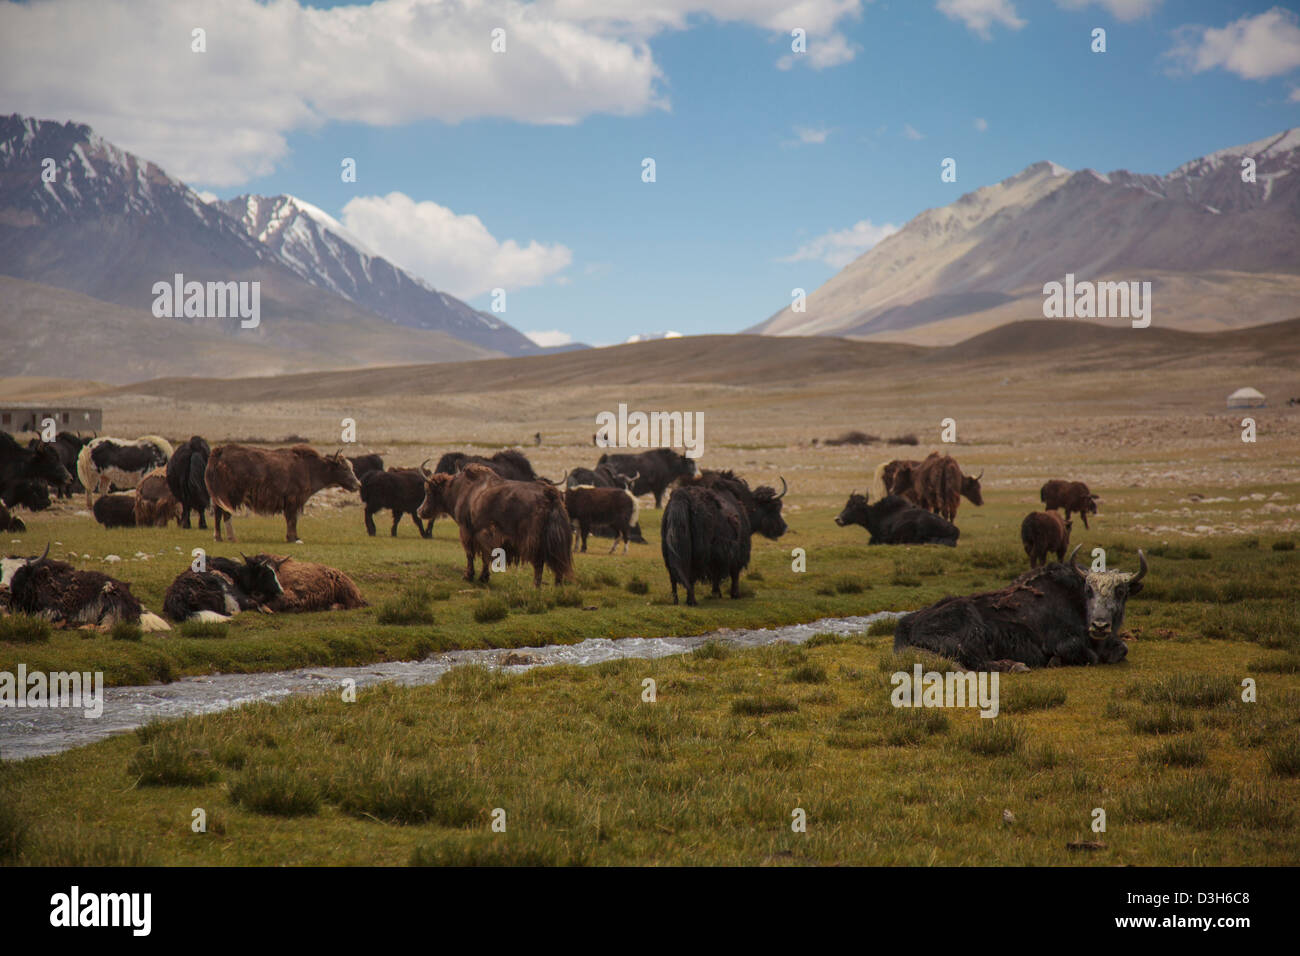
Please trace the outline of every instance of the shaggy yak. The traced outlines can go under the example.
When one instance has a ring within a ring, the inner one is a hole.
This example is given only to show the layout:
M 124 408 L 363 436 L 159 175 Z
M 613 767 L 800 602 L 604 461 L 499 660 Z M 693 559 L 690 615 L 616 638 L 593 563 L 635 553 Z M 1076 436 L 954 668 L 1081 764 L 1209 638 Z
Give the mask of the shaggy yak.
M 108 529 L 123 527 L 135 527 L 135 496 L 131 494 L 110 494 L 102 496 L 95 501 L 92 510 L 95 520 Z
M 304 612 L 354 609 L 368 606 L 354 582 L 343 572 L 328 566 L 302 561 L 286 556 L 259 554 L 251 560 L 268 563 L 273 570 L 283 592 L 268 603 L 270 610 L 282 612 Z
M 183 529 L 191 529 L 191 511 L 197 511 L 200 529 L 206 530 L 206 512 L 211 505 L 204 479 L 210 451 L 208 443 L 200 436 L 192 436 L 190 440 L 176 449 L 166 467 L 166 480 L 173 496 L 180 502 L 182 509 L 180 524 Z
M 282 449 L 264 449 L 230 443 L 212 450 L 205 472 L 205 481 L 214 509 L 215 541 L 222 541 L 222 522 L 224 518 L 229 541 L 235 541 L 231 517 L 234 511 L 246 507 L 258 514 L 283 514 L 286 522 L 286 541 L 298 544 L 297 521 L 310 497 L 327 487 L 338 486 L 348 491 L 357 491 L 360 486 L 349 461 L 340 452 L 325 456 L 305 444 Z
M 164 598 L 163 612 L 174 620 L 224 621 L 241 611 L 254 610 L 271 613 L 266 604 L 281 595 L 282 589 L 273 565 L 268 559 L 243 557 L 243 563 L 222 557 L 207 558 L 207 570 L 200 572 L 189 569 L 177 576 L 168 588 Z
M 85 628 L 105 630 L 122 621 L 137 623 L 146 631 L 170 630 L 169 625 L 159 617 L 145 610 L 131 592 L 130 585 L 99 572 L 78 570 L 69 564 L 48 558 L 49 546 L 40 558 L 28 559 L 13 572 L 9 588 L 12 611 L 43 617 L 60 627 Z
M 19 533 L 27 531 L 25 525 L 19 518 L 12 516 L 3 503 L 0 503 L 0 532 L 10 532 Z
M 174 496 L 169 486 L 165 469 L 159 467 L 145 477 L 136 488 L 134 506 L 134 518 L 136 527 L 166 527 L 170 521 L 175 520 L 179 527 L 181 520 L 181 504 Z

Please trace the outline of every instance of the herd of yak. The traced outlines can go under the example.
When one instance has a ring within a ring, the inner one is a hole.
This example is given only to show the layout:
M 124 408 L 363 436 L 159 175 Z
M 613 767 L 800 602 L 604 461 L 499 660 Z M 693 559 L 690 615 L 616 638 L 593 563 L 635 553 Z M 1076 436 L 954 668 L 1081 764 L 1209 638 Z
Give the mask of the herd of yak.
M 238 510 L 285 517 L 287 541 L 298 542 L 297 522 L 309 498 L 327 487 L 360 493 L 367 534 L 376 535 L 375 513 L 390 511 L 394 537 L 403 515 L 409 515 L 423 538 L 431 537 L 435 518 L 447 515 L 456 525 L 466 558 L 465 579 L 485 581 L 502 556 L 508 565 L 532 564 L 536 587 L 549 569 L 557 585 L 573 580 L 573 553 L 593 534 L 614 538 L 611 550 L 641 540 L 637 497 L 649 494 L 661 510 L 661 550 L 675 605 L 680 585 L 692 606 L 697 583 L 708 583 L 715 598 L 727 581 L 732 599 L 740 596 L 739 576 L 749 563 L 753 533 L 775 540 L 787 531 L 781 508 L 787 487 L 754 486 L 730 471 L 699 470 L 694 460 L 670 449 L 602 456 L 594 469 L 575 468 L 556 482 L 539 476 L 523 453 L 509 449 L 488 457 L 451 452 L 433 468 L 386 468 L 380 455 L 323 454 L 306 445 L 275 449 L 232 443 L 212 448 L 198 435 L 175 449 L 162 437 L 83 439 L 65 432 L 49 443 L 35 440 L 25 446 L 0 432 L 0 530 L 25 530 L 8 507 L 48 508 L 50 488 L 61 497 L 83 489 L 95 518 L 106 527 L 164 526 L 173 520 L 188 529 L 194 513 L 202 529 L 211 510 L 215 540 L 237 540 L 231 519 Z M 1073 515 L 1097 514 L 1097 497 L 1082 483 L 1053 480 L 1040 490 L 1045 510 L 1027 514 L 1020 532 L 1031 570 L 997 592 L 947 598 L 899 619 L 894 648 L 922 647 L 972 668 L 998 669 L 1116 662 L 1127 654 L 1121 631 L 1127 596 L 1138 592 L 1148 564 L 1140 551 L 1140 572 L 1088 571 L 1066 557 Z M 339 570 L 270 553 L 236 560 L 215 557 L 178 575 L 166 592 L 162 611 L 173 620 L 223 620 L 243 611 L 314 611 L 365 606 L 355 583 Z M 955 546 L 960 532 L 954 523 L 962 496 L 977 506 L 983 503 L 979 476 L 966 476 L 952 457 L 935 452 L 925 459 L 883 462 L 873 475 L 873 500 L 854 492 L 835 523 L 866 527 L 871 545 L 916 544 Z M 0 611 L 40 615 L 62 626 L 106 628 L 122 620 L 140 623 L 145 630 L 166 630 L 167 622 L 143 609 L 127 583 L 50 558 L 5 557 L 0 585 Z

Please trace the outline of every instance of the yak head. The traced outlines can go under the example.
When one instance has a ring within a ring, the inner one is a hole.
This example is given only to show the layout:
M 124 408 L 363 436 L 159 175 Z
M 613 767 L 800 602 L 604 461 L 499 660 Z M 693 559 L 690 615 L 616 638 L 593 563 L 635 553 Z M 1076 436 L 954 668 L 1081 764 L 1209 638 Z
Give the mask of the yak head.
M 427 470 L 427 460 L 420 466 L 420 470 L 425 480 L 425 497 L 417 513 L 420 518 L 426 520 L 432 520 L 439 516 L 450 514 L 447 499 L 447 489 L 454 476 L 446 473 L 434 473 Z
M 842 512 L 836 517 L 835 522 L 838 526 L 843 527 L 854 524 L 867 527 L 869 503 L 867 497 L 856 492 L 851 494 Z
M 342 453 L 341 447 L 336 453 L 322 457 L 325 464 L 325 475 L 327 485 L 337 485 L 350 492 L 359 491 L 360 484 L 353 470 L 352 464 Z
M 1105 663 L 1113 663 L 1126 657 L 1127 648 L 1120 636 L 1128 598 L 1140 592 L 1148 567 L 1144 553 L 1139 549 L 1140 570 L 1136 573 L 1115 571 L 1088 571 L 1076 564 L 1073 559 L 1079 545 L 1070 553 L 1069 562 L 1084 579 L 1085 601 L 1085 620 L 1093 647 Z
M 55 445 L 51 443 L 41 442 L 32 451 L 33 456 L 28 469 L 28 477 L 43 480 L 54 485 L 64 485 L 72 481 L 72 477 L 63 464 Z
M 977 506 L 983 506 L 983 501 L 980 481 L 983 474 L 983 469 L 979 475 L 973 478 L 968 476 L 962 476 L 961 494 L 967 498 L 973 504 Z
M 32 511 L 41 511 L 50 507 L 50 501 L 48 487 L 44 481 L 29 479 L 22 479 L 6 487 L 2 502 L 9 507 L 20 506 Z
M 781 476 L 782 490 L 778 495 L 773 487 L 761 486 L 753 491 L 749 518 L 752 530 L 770 539 L 778 539 L 789 529 L 782 516 L 782 499 L 788 490 L 785 480 Z
M 1098 514 L 1098 505 L 1097 503 L 1099 499 L 1098 495 L 1089 493 L 1085 501 L 1085 514 Z
M 283 589 L 277 575 L 275 563 L 266 555 L 251 557 L 241 554 L 245 563 L 238 573 L 238 583 L 243 590 L 263 603 L 283 594 Z

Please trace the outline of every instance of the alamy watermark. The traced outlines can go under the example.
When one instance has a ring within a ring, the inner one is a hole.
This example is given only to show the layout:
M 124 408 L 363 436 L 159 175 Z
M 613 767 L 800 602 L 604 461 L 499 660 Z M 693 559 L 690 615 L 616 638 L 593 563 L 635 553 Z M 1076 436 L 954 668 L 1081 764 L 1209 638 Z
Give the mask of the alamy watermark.
M 917 663 L 910 674 L 906 671 L 897 671 L 890 678 L 894 687 L 890 699 L 894 707 L 978 707 L 982 718 L 995 718 L 999 711 L 999 673 L 983 671 L 945 672 L 923 671 L 922 665 Z
M 153 316 L 160 318 L 216 318 L 239 317 L 241 328 L 252 329 L 260 326 L 260 281 L 186 282 L 182 273 L 176 273 L 172 282 L 162 281 L 153 284 L 152 293 L 155 297 L 152 307 Z
M 1064 283 L 1053 281 L 1043 285 L 1043 314 L 1045 318 L 1129 318 L 1133 328 L 1148 328 L 1151 323 L 1151 282 L 1108 282 L 1076 281 L 1073 273 L 1067 273 Z
M 656 412 L 628 411 L 627 403 L 619 403 L 617 412 L 607 411 L 598 412 L 595 418 L 598 429 L 595 435 L 595 445 L 603 448 L 620 447 L 647 448 L 684 446 L 686 457 L 696 459 L 704 454 L 704 413 L 686 411 Z
M 93 719 L 102 716 L 104 699 L 102 672 L 28 672 L 26 664 L 19 664 L 16 672 L 0 671 L 0 708 L 30 708 L 77 707 L 85 710 L 84 717 Z

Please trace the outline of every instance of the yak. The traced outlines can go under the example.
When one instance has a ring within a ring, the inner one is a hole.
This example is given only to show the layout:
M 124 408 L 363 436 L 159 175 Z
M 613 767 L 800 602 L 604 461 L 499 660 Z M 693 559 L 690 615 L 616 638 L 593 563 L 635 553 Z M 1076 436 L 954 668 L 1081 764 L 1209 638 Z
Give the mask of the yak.
M 283 591 L 269 602 L 270 609 L 279 612 L 304 612 L 354 609 L 368 606 L 356 585 L 345 573 L 329 566 L 299 560 L 286 556 L 259 554 L 252 560 L 270 564 Z
M 598 525 L 613 528 L 615 538 L 609 552 L 614 553 L 621 537 L 625 555 L 636 521 L 638 507 L 635 497 L 627 490 L 620 488 L 599 488 L 585 485 L 570 488 L 564 492 L 565 507 L 575 526 L 574 549 L 577 550 L 580 536 L 582 552 L 586 553 L 588 537 Z
M 136 500 L 133 494 L 109 494 L 102 496 L 95 501 L 92 510 L 95 520 L 107 529 L 136 526 Z
M 206 530 L 206 511 L 212 506 L 205 482 L 206 467 L 211 453 L 209 445 L 202 437 L 196 435 L 176 449 L 166 467 L 166 480 L 171 493 L 181 506 L 180 526 L 185 529 L 191 529 L 191 511 L 197 511 L 199 529 Z
M 456 474 L 469 464 L 479 464 L 487 467 L 503 479 L 519 481 L 532 481 L 538 477 L 526 456 L 521 452 L 511 449 L 506 449 L 495 453 L 489 457 L 471 455 L 461 452 L 448 452 L 440 458 L 434 470 L 434 474 Z
M 121 490 L 134 489 L 153 469 L 166 466 L 173 454 L 172 446 L 162 437 L 150 435 L 133 440 L 106 437 L 94 438 L 79 451 L 77 466 L 78 475 L 86 491 L 86 504 L 90 508 L 94 493 L 103 494 L 114 488 Z
M 339 452 L 325 456 L 305 444 L 281 449 L 264 449 L 229 443 L 212 450 L 205 473 L 205 484 L 214 508 L 215 541 L 222 541 L 222 522 L 224 518 L 229 541 L 236 541 L 230 516 L 244 505 L 259 514 L 283 514 L 286 522 L 286 541 L 298 543 L 297 521 L 310 497 L 326 487 L 336 486 L 355 492 L 360 488 L 349 461 Z
M 425 482 L 422 473 L 417 469 L 390 468 L 386 471 L 371 471 L 360 479 L 360 494 L 364 507 L 364 522 L 368 535 L 374 536 L 378 533 L 372 516 L 379 511 L 386 509 L 391 511 L 392 517 L 391 537 L 396 537 L 399 522 L 404 514 L 410 514 L 422 538 L 431 538 L 433 529 L 432 519 L 426 529 L 417 513 L 424 499 Z
M 367 474 L 374 472 L 381 472 L 385 469 L 382 456 L 376 453 L 347 457 L 359 482 Z
M 1020 531 L 1022 544 L 1030 562 L 1030 567 L 1034 568 L 1047 563 L 1047 555 L 1052 552 L 1056 553 L 1058 561 L 1063 561 L 1069 542 L 1073 522 L 1063 519 L 1054 512 L 1046 511 L 1040 512 L 1036 511 L 1028 513 L 1022 522 Z
M 661 508 L 663 494 L 670 484 L 679 478 L 695 476 L 697 469 L 695 460 L 670 448 L 660 448 L 636 454 L 605 454 L 600 457 L 597 467 L 605 466 L 614 474 L 634 478 L 631 490 L 634 495 L 653 494 L 656 508 Z
M 480 582 L 487 582 L 493 550 L 502 549 L 508 564 L 532 563 L 535 587 L 540 587 L 544 567 L 552 571 L 557 586 L 573 577 L 571 552 L 571 524 L 560 489 L 547 482 L 505 480 L 484 464 L 470 463 L 454 475 L 424 472 L 426 491 L 418 516 L 431 520 L 444 513 L 456 521 L 467 562 L 465 580 L 474 581 L 474 557 L 482 559 Z
M 135 490 L 134 512 L 135 526 L 140 527 L 166 527 L 169 522 L 175 520 L 180 525 L 181 513 L 181 503 L 172 495 L 164 468 L 159 468 L 144 478 Z
M 18 517 L 12 516 L 3 502 L 0 502 L 0 532 L 8 532 L 21 533 L 26 531 L 26 526 Z
M 205 571 L 186 570 L 175 578 L 164 594 L 163 612 L 174 620 L 224 621 L 240 612 L 254 609 L 269 613 L 266 604 L 284 593 L 274 566 L 268 559 L 243 557 L 243 563 L 220 557 L 208 557 Z
M 860 525 L 870 532 L 869 545 L 919 544 L 937 544 L 955 547 L 960 533 L 957 527 L 940 516 L 916 506 L 899 495 L 889 495 L 871 505 L 865 496 L 853 493 L 835 522 L 839 526 Z
M 1124 660 L 1128 650 L 1121 634 L 1127 599 L 1140 592 L 1148 567 L 1144 553 L 1139 550 L 1140 572 L 1087 571 L 1073 561 L 1078 545 L 1064 563 L 1051 563 L 1020 575 L 1012 584 L 998 591 L 946 598 L 931 606 L 901 617 L 896 624 L 894 652 L 915 646 L 955 661 L 965 668 L 979 670 L 1114 663 Z
M 78 570 L 68 563 L 50 559 L 48 546 L 40 558 L 29 559 L 14 571 L 9 586 L 11 607 L 15 612 L 44 617 L 58 627 L 88 628 L 105 630 L 122 621 L 138 623 L 144 631 L 170 630 L 165 621 L 144 609 L 131 592 L 130 585 L 99 572 Z
M 1069 520 L 1072 512 L 1078 512 L 1082 518 L 1085 528 L 1088 528 L 1087 515 L 1098 513 L 1098 496 L 1090 492 L 1086 483 L 1079 481 L 1067 481 L 1059 479 L 1053 479 L 1045 483 L 1040 490 L 1040 499 L 1044 504 L 1045 510 L 1063 509 L 1065 520 Z
M 0 488 L 25 480 L 39 480 L 58 487 L 71 481 L 71 475 L 62 463 L 59 453 L 53 443 L 39 443 L 34 447 L 24 448 L 8 432 L 0 432 Z
M 40 511 L 50 508 L 49 485 L 42 479 L 17 479 L 0 488 L 0 502 L 11 508 L 20 506 L 32 511 Z

